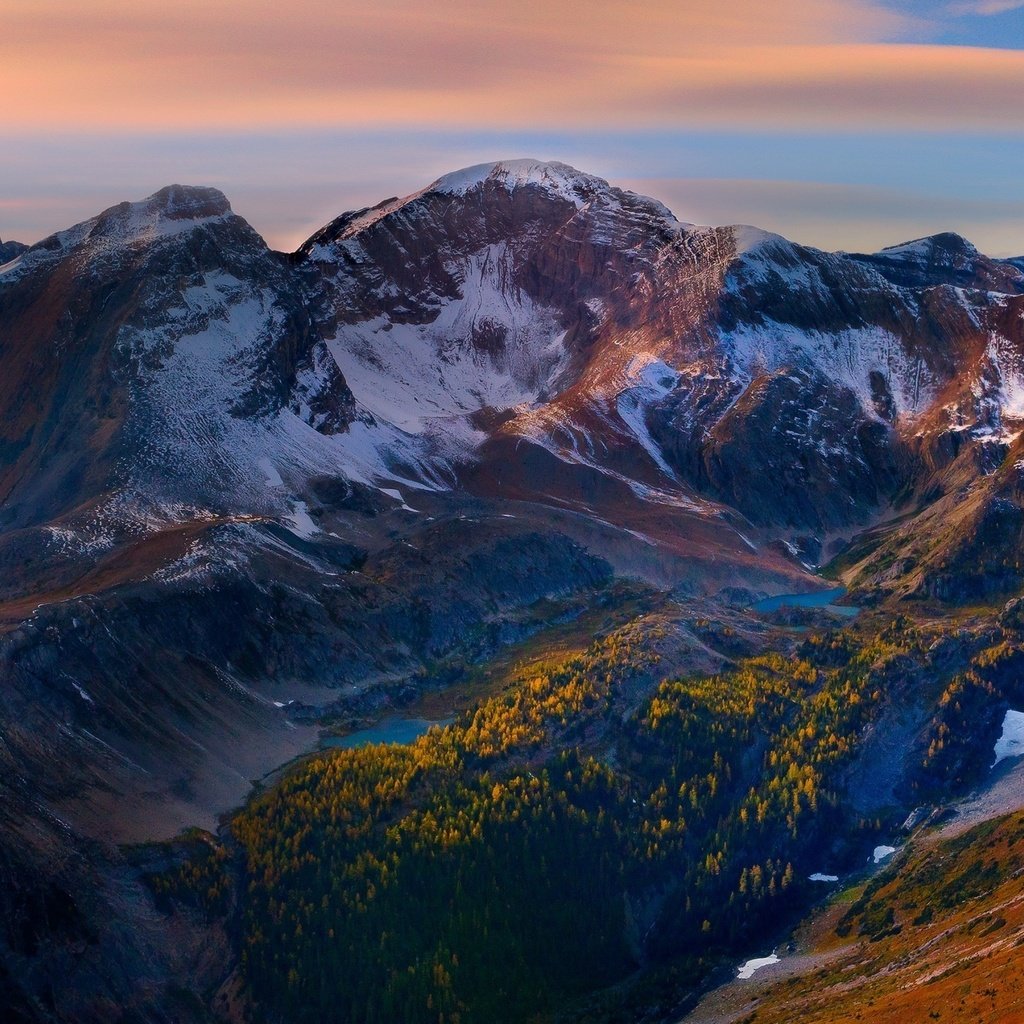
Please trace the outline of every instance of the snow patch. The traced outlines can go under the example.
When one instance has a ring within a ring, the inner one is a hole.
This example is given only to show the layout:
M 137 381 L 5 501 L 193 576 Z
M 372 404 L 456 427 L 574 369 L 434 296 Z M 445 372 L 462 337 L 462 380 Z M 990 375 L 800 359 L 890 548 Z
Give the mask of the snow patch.
M 284 518 L 290 526 L 291 531 L 303 539 L 308 539 L 319 533 L 320 529 L 310 515 L 307 504 L 303 501 L 296 499 L 292 512 Z
M 1000 735 L 995 745 L 993 767 L 1002 760 L 1024 756 L 1024 712 L 1008 709 L 1004 716 Z
M 264 473 L 268 486 L 278 488 L 283 486 L 283 481 L 279 473 L 273 463 L 269 458 L 265 457 L 258 460 L 257 465 Z
M 399 508 L 410 512 L 419 513 L 419 510 L 411 507 L 406 503 L 401 491 L 396 488 L 390 488 L 380 487 L 379 490 L 384 494 L 399 502 Z
M 926 408 L 932 396 L 931 382 L 922 360 L 909 356 L 899 338 L 884 329 L 873 327 L 830 333 L 802 329 L 768 320 L 758 326 L 746 325 L 722 335 L 722 343 L 728 361 L 734 369 L 734 379 L 744 388 L 756 377 L 796 366 L 816 371 L 831 381 L 852 391 L 867 415 L 875 416 L 870 376 L 873 371 L 887 381 L 898 416 L 914 416 Z M 804 280 L 792 285 L 801 289 L 814 287 Z M 799 273 L 806 274 L 806 268 L 800 268 Z
M 167 505 L 178 493 L 200 496 L 214 508 L 222 505 L 287 522 L 302 537 L 317 532 L 304 503 L 287 490 L 316 475 L 337 475 L 368 484 L 387 476 L 420 487 L 447 487 L 445 461 L 428 458 L 423 446 L 388 422 L 378 422 L 365 409 L 344 433 L 322 434 L 303 416 L 287 407 L 260 417 L 234 415 L 236 408 L 259 383 L 261 352 L 278 344 L 290 329 L 274 289 L 254 286 L 226 273 L 216 273 L 187 288 L 168 306 L 162 294 L 153 297 L 160 311 L 159 326 L 141 328 L 130 324 L 122 329 L 117 342 L 124 357 L 133 363 L 145 386 L 137 392 L 133 420 L 137 427 L 137 449 L 132 462 L 130 488 Z
M 889 858 L 896 852 L 896 848 L 888 845 L 879 845 L 874 848 L 872 855 L 873 863 L 878 864 Z
M 1012 419 L 1024 419 L 1024 361 L 1014 345 L 1009 340 L 993 334 L 990 338 L 986 351 L 986 356 L 991 365 L 997 379 L 994 383 L 981 378 L 976 387 L 976 397 L 983 399 L 988 397 L 986 384 L 997 383 L 999 407 L 996 415 Z
M 95 704 L 95 702 L 85 689 L 76 681 L 72 679 L 72 684 L 82 700 L 89 704 Z
M 452 269 L 460 281 L 460 297 L 443 305 L 432 324 L 393 324 L 383 318 L 347 327 L 328 345 L 359 404 L 373 416 L 412 434 L 429 432 L 432 426 L 447 434 L 453 419 L 485 408 L 506 409 L 534 402 L 567 360 L 563 342 L 565 331 L 559 326 L 555 311 L 540 308 L 513 286 L 515 257 L 504 242 L 489 246 Z M 467 424 L 459 428 L 464 440 L 476 433 Z
M 788 241 L 779 235 L 750 225 L 734 225 L 729 228 L 733 236 L 736 254 L 743 255 L 750 253 L 763 245 L 778 242 L 789 245 Z
M 649 353 L 643 353 L 632 358 L 626 366 L 627 387 L 617 396 L 616 408 L 620 418 L 660 470 L 671 480 L 677 479 L 675 474 L 665 461 L 660 449 L 649 432 L 646 421 L 646 410 L 673 390 L 681 376 L 679 372 Z
M 740 980 L 749 980 L 759 969 L 779 963 L 780 959 L 777 954 L 773 953 L 766 957 L 750 959 L 738 967 L 737 978 Z

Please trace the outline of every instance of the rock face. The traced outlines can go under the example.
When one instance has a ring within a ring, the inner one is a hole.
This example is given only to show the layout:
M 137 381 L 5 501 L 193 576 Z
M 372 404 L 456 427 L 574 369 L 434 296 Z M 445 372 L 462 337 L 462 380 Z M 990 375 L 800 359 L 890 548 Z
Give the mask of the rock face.
M 1022 542 L 1017 439 L 1024 412 L 1024 272 L 1012 261 L 989 260 L 957 235 L 938 235 L 869 255 L 824 253 L 751 228 L 680 224 L 662 205 L 560 164 L 512 161 L 457 171 L 415 194 L 335 219 L 290 256 L 273 253 L 215 189 L 171 186 L 140 202 L 124 203 L 23 251 L 0 267 L 0 623 L 21 635 L 9 671 L 49 649 L 44 676 L 54 676 L 74 632 L 64 611 L 75 602 L 100 603 L 109 616 L 134 594 L 124 632 L 155 635 L 172 663 L 201 648 L 204 681 L 253 657 L 207 633 L 219 601 L 247 609 L 249 631 L 273 651 L 281 579 L 295 615 L 308 619 L 305 659 L 282 651 L 283 671 L 329 689 L 364 679 L 416 675 L 426 660 L 456 652 L 464 632 L 544 597 L 586 589 L 610 570 L 697 592 L 799 589 L 804 565 L 827 558 L 835 541 L 896 512 L 904 518 L 848 559 L 850 580 L 932 598 L 964 600 L 1014 587 Z M 516 559 L 494 554 L 504 542 L 539 550 L 535 586 L 497 596 Z M 131 732 L 114 691 L 108 697 L 113 747 Z M 158 723 L 173 689 L 161 681 L 146 704 Z M 179 600 L 193 626 L 147 617 Z M 113 685 L 129 663 L 94 670 Z M 70 690 L 77 713 L 90 706 Z
M 444 492 L 469 479 L 496 481 L 489 459 L 508 462 L 507 449 L 540 448 L 567 467 L 566 478 L 674 496 L 672 500 L 736 508 L 756 527 L 792 534 L 856 528 L 919 477 L 950 462 L 961 440 L 1008 430 L 1024 413 L 1018 394 L 1024 274 L 1012 261 L 990 261 L 957 235 L 938 235 L 870 255 L 826 254 L 750 228 L 704 228 L 678 223 L 665 207 L 562 165 L 515 161 L 457 171 L 412 196 L 337 218 L 287 259 L 271 252 L 216 191 L 173 186 L 140 203 L 122 205 L 23 252 L 0 276 L 0 341 L 10 384 L 1 392 L 4 523 L 22 528 L 106 496 L 108 527 L 188 520 L 201 512 L 301 518 L 311 477 L 329 474 L 375 487 L 392 481 Z M 534 497 L 563 500 L 548 481 Z M 97 529 L 76 519 L 71 532 Z
M 754 524 L 822 532 L 868 518 L 893 492 L 899 478 L 890 423 L 881 418 L 869 418 L 852 389 L 834 386 L 822 376 L 800 367 L 763 375 L 741 392 L 735 385 L 727 410 L 698 440 L 687 426 L 695 421 L 690 392 L 650 411 L 652 435 L 662 444 L 666 457 L 686 477 L 724 503 L 742 511 Z
M 25 244 L 15 241 L 10 241 L 4 242 L 0 239 L 0 265 L 1 265 L 14 259 L 29 247 Z
M 67 938 L 28 948 L 21 928 L 0 941 L 0 987 L 31 1021 L 68 948 L 97 936 L 89 877 L 67 865 L 100 863 L 109 883 L 118 859 L 95 842 L 164 838 L 188 823 L 207 823 L 244 797 L 250 782 L 315 742 L 318 716 L 371 711 L 453 665 L 480 659 L 536 627 L 534 609 L 554 600 L 582 606 L 617 574 L 708 599 L 814 588 L 807 569 L 865 527 L 843 557 L 848 581 L 927 600 L 966 601 L 1020 587 L 1024 536 L 1024 260 L 990 260 L 956 235 L 937 235 L 870 255 L 819 252 L 751 228 L 684 225 L 661 205 L 563 165 L 511 160 L 450 174 L 411 196 L 338 217 L 290 256 L 273 252 L 215 189 L 172 186 L 139 203 L 124 203 L 31 247 L 0 246 L 0 754 L 20 785 L 0 793 L 3 848 L 31 831 L 43 850 L 34 869 L 13 857 L 6 872 Z M 137 962 L 164 964 L 153 984 L 171 984 L 195 950 L 137 948 L 68 1019 L 104 1019 L 104 1001 L 121 999 Z

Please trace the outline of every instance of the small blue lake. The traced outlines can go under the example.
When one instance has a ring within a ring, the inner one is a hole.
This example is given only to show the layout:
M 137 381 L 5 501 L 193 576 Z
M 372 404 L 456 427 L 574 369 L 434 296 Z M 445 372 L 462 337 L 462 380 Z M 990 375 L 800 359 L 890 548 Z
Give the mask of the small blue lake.
M 759 612 L 772 612 L 784 607 L 823 608 L 846 617 L 855 617 L 860 609 L 854 606 L 841 606 L 833 603 L 846 594 L 846 587 L 839 587 L 833 589 L 800 594 L 783 594 L 761 600 L 751 606 L 752 610 Z
M 420 719 L 409 719 L 393 718 L 384 720 L 371 727 L 342 736 L 327 736 L 322 739 L 321 746 L 334 748 L 349 749 L 371 744 L 383 744 L 387 743 L 408 744 L 413 742 L 428 731 L 432 725 L 447 725 L 454 719 L 448 719 L 438 722 Z

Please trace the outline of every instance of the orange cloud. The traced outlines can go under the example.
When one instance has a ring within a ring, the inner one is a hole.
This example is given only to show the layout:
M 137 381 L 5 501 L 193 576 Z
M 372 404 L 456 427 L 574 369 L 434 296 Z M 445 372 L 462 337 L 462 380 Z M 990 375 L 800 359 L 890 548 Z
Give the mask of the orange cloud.
M 643 6 L 607 0 L 524 0 L 516 4 L 486 0 L 340 2 L 297 0 L 287 7 L 264 0 L 180 0 L 175 6 L 148 0 L 0 0 L 0 85 L 6 98 L 0 124 L 9 129 L 251 129 L 302 126 L 544 127 L 637 125 L 951 127 L 1021 128 L 1024 114 L 1010 98 L 1024 86 L 1024 53 L 897 43 L 915 28 L 911 21 L 867 0 L 775 0 L 768 17 L 762 1 L 652 0 Z
M 706 125 L 721 120 L 751 128 L 781 120 L 790 125 L 838 130 L 912 127 L 918 129 L 979 128 L 1000 131 L 1020 131 L 1024 118 L 1013 98 L 1024 88 L 1024 51 L 901 44 L 862 44 L 841 46 L 762 47 L 716 55 L 698 64 L 691 59 L 673 62 L 649 61 L 642 106 L 654 112 L 656 121 L 674 112 L 682 120 Z

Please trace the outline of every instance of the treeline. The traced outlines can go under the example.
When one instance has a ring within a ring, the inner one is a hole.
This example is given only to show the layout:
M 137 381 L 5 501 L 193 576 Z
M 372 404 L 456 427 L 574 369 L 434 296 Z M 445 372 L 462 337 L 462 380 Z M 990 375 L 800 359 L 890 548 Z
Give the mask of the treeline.
M 637 677 L 656 670 L 653 638 L 635 629 L 620 630 L 579 656 L 540 674 L 409 746 L 372 746 L 317 755 L 252 804 L 232 826 L 245 862 L 241 901 L 243 975 L 254 1000 L 270 1020 L 455 1024 L 520 1022 L 550 1015 L 577 997 L 611 985 L 643 962 L 729 954 L 756 929 L 770 928 L 806 895 L 814 852 L 852 824 L 841 811 L 840 773 L 883 697 L 889 667 L 919 643 L 905 622 L 866 643 L 841 634 L 809 639 L 793 660 L 775 655 L 751 659 L 725 675 L 664 682 L 636 714 L 623 721 L 617 697 Z

